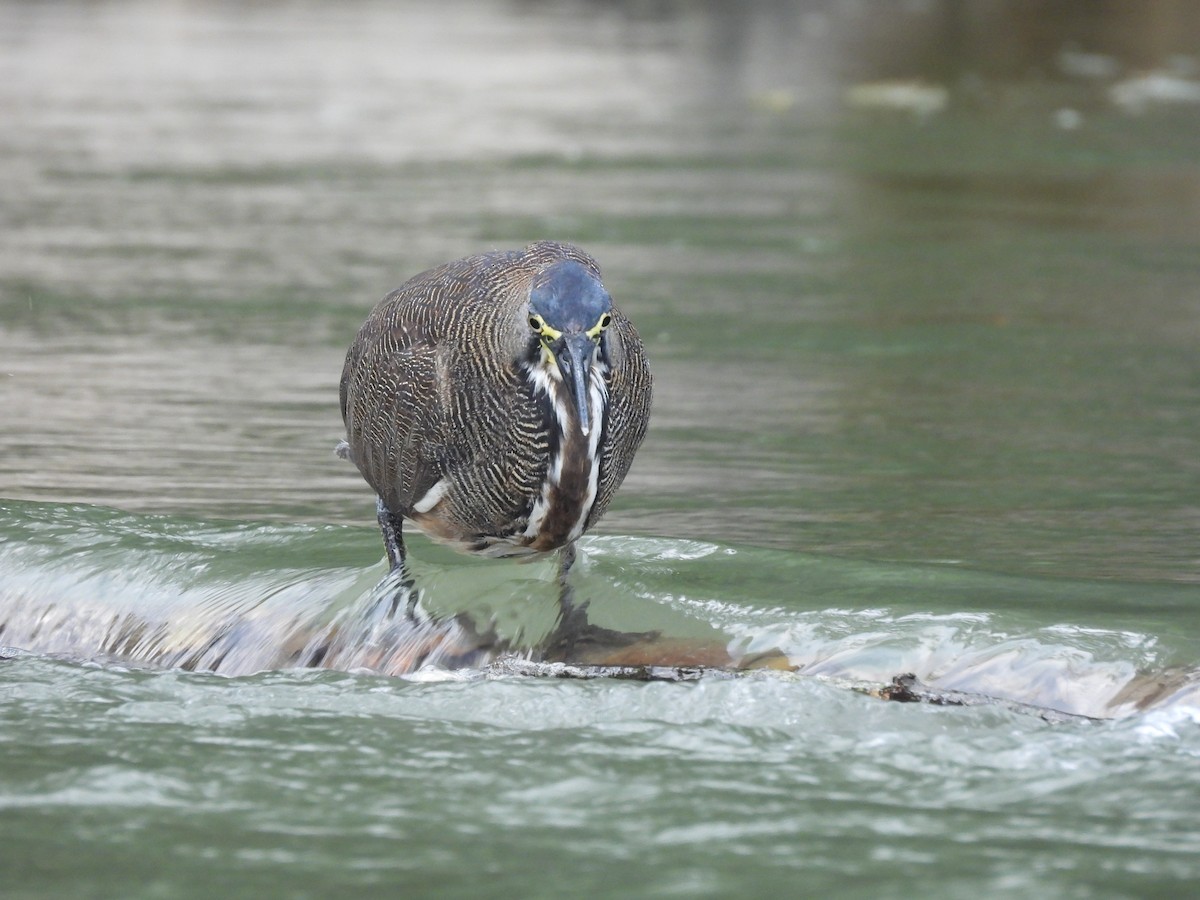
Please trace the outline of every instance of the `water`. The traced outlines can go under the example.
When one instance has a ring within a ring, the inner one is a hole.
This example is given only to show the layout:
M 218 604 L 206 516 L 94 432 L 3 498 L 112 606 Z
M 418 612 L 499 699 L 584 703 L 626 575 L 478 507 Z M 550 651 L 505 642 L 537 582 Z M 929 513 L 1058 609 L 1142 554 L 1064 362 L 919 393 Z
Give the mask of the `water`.
M 446 4 L 0 3 L 0 647 L 0 868 L 6 897 L 330 896 L 359 891 L 461 896 L 569 895 L 1178 896 L 1200 885 L 1200 588 L 1200 374 L 1195 351 L 1200 334 L 1200 25 L 1189 5 L 1160 0 L 1138 21 L 1105 10 L 962 4 L 545 5 L 497 2 Z M 573 587 L 598 627 L 661 636 L 634 646 L 650 662 L 786 660 L 780 668 L 663 680 L 552 677 L 559 670 L 495 663 L 472 627 L 527 657 L 553 632 L 558 599 L 553 565 L 468 560 L 412 538 L 424 624 L 396 628 L 366 485 L 331 452 L 341 430 L 335 393 L 345 347 L 375 300 L 421 268 L 469 253 L 547 236 L 576 241 L 598 257 L 614 295 L 645 337 L 657 380 L 652 430 L 612 511 L 583 545 Z M 987 703 L 964 707 L 886 703 L 863 693 L 901 674 Z

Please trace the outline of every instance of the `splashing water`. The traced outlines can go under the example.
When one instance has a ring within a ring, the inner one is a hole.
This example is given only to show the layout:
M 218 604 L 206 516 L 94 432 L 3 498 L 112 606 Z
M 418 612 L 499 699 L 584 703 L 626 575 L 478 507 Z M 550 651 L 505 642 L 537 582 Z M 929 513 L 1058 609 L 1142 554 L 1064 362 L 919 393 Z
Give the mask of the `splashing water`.
M 482 670 L 498 661 L 545 659 L 559 613 L 555 563 L 471 562 L 424 544 L 414 556 L 415 592 L 387 577 L 379 564 L 357 567 L 323 564 L 344 547 L 346 557 L 360 556 L 364 530 L 319 526 L 201 523 L 125 514 L 99 508 L 9 504 L 5 509 L 0 588 L 0 638 L 10 649 L 47 655 L 238 675 L 265 671 L 314 667 L 393 676 Z M 1059 623 L 1030 628 L 994 612 L 829 607 L 808 609 L 764 607 L 753 602 L 767 588 L 783 593 L 788 570 L 816 569 L 803 579 L 813 590 L 827 564 L 784 554 L 685 541 L 610 537 L 588 539 L 571 577 L 592 626 L 631 638 L 611 647 L 576 649 L 558 661 L 675 667 L 698 665 L 729 669 L 759 664 L 846 685 L 885 684 L 905 672 L 935 690 L 993 698 L 1078 716 L 1111 717 L 1157 707 L 1191 707 L 1200 702 L 1200 681 L 1194 668 L 1162 664 L 1152 635 Z M 930 599 L 977 582 L 994 591 L 1006 580 L 968 574 L 920 572 Z M 878 583 L 907 576 L 880 567 L 866 574 Z M 785 583 L 764 582 L 761 571 L 785 572 Z

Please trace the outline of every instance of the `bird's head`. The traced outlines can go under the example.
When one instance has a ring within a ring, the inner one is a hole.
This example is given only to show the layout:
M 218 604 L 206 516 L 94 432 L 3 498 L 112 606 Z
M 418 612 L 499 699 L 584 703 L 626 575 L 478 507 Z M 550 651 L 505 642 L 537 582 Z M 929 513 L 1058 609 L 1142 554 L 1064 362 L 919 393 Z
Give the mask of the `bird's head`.
M 549 373 L 557 372 L 573 397 L 582 434 L 589 435 L 591 424 L 588 409 L 588 396 L 593 366 L 597 365 L 597 353 L 613 320 L 613 308 L 611 298 L 598 277 L 579 263 L 561 259 L 540 272 L 531 285 L 528 324 L 540 349 L 539 363 Z

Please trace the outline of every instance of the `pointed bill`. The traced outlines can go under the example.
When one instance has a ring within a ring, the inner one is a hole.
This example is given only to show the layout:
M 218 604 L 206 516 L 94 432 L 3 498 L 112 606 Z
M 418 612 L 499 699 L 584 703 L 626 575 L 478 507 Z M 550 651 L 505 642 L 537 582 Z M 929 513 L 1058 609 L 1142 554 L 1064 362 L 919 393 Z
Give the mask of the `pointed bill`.
M 584 332 L 567 333 L 561 338 L 562 348 L 555 356 L 564 380 L 571 391 L 576 405 L 581 432 L 584 436 L 588 436 L 591 428 L 588 397 L 590 384 L 590 370 L 596 347 L 595 341 Z

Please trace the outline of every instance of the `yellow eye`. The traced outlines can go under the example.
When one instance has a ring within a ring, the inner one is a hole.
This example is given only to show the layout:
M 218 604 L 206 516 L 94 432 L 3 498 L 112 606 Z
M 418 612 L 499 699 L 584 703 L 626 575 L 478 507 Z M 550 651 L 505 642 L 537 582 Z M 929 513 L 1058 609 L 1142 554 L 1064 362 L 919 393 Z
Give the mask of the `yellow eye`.
M 530 315 L 528 321 L 532 330 L 536 332 L 541 332 L 544 323 L 540 316 L 536 315 Z
M 612 322 L 612 318 L 610 314 L 606 313 L 601 317 L 599 324 L 602 329 L 610 326 Z

